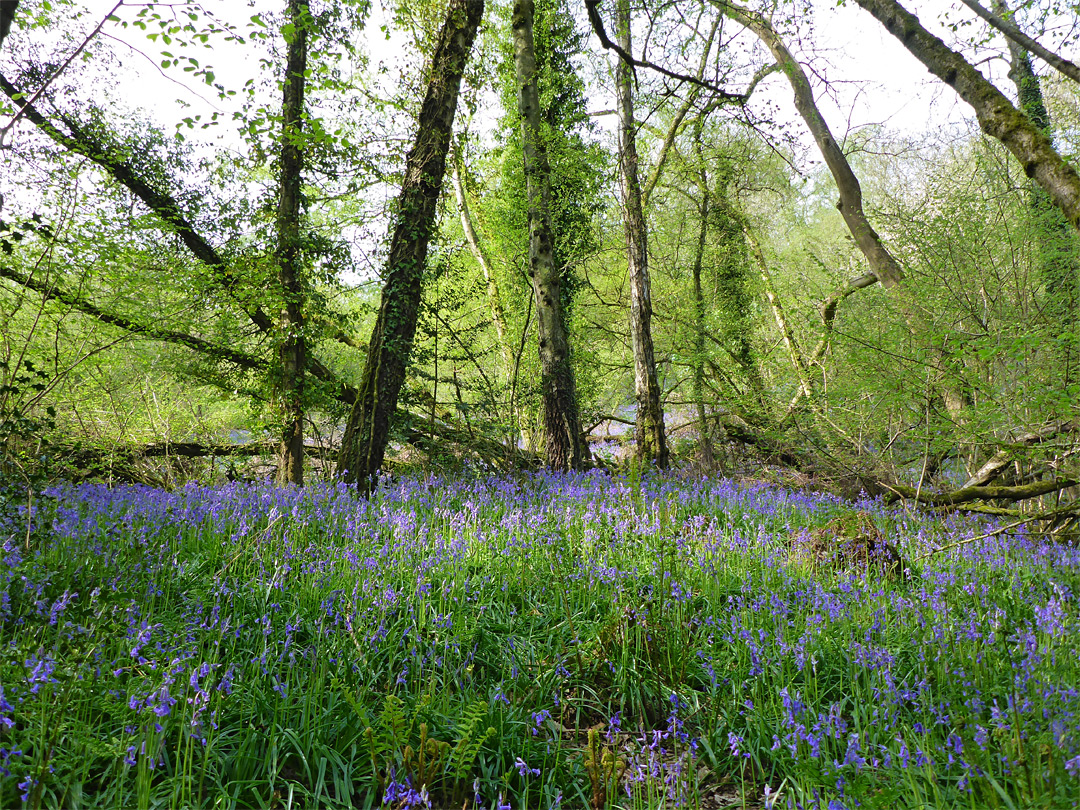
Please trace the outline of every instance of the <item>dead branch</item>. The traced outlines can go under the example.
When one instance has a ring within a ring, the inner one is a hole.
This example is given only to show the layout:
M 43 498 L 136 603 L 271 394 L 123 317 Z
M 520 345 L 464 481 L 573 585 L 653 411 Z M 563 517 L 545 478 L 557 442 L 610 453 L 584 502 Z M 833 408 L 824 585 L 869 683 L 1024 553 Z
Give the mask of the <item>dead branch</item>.
M 1074 423 L 1069 420 L 1058 420 L 1035 431 L 1025 433 L 999 451 L 989 460 L 963 485 L 962 489 L 978 486 L 985 486 L 1000 476 L 1013 460 L 1019 450 L 1050 440 L 1070 428 Z
M 934 506 L 954 506 L 976 501 L 995 500 L 1021 501 L 1053 493 L 1077 485 L 1080 481 L 1071 478 L 1044 481 L 1016 486 L 977 486 L 967 487 L 948 493 L 926 493 L 909 486 L 897 483 L 892 484 L 879 482 L 880 486 L 892 494 L 886 501 L 893 502 L 899 499 L 910 500 Z

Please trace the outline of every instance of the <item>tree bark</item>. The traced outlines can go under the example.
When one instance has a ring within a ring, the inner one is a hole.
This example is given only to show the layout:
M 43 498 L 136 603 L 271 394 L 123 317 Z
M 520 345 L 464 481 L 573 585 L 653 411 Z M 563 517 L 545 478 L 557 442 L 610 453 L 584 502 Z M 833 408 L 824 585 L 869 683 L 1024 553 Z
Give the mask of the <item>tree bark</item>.
M 533 30 L 534 8 L 533 0 L 515 0 L 512 13 L 512 24 L 528 205 L 530 275 L 532 283 L 538 319 L 546 460 L 550 467 L 558 470 L 581 469 L 588 455 L 582 437 L 574 376 L 570 360 L 570 346 L 560 294 L 560 273 L 554 257 L 554 242 L 551 221 L 550 167 L 542 125 Z
M 339 473 L 346 482 L 355 483 L 362 492 L 369 492 L 382 466 L 389 437 L 390 420 L 395 411 L 414 341 L 428 244 L 435 227 L 436 209 L 443 182 L 461 81 L 484 10 L 484 0 L 451 0 L 434 52 L 426 96 L 420 111 L 415 142 L 407 157 L 405 176 L 398 200 L 381 302 L 369 347 L 360 390 L 346 426 L 339 461 Z
M 1060 328 L 1066 333 L 1065 350 L 1059 358 L 1062 370 L 1066 375 L 1074 374 L 1076 335 L 1080 297 L 1080 265 L 1075 238 L 1064 215 L 1053 203 L 1046 191 L 1032 183 L 1029 199 L 1040 278 L 1046 294 L 1046 309 L 1052 327 Z M 1052 122 L 1045 103 L 1038 76 L 1034 72 L 1028 52 L 1015 38 L 1007 37 L 1011 65 L 1009 76 L 1016 86 L 1019 108 L 1043 134 L 1052 138 Z M 999 14 L 1007 14 L 1008 10 L 1002 0 L 994 0 L 994 9 Z
M 631 68 L 623 59 L 616 59 L 616 78 L 618 119 L 619 171 L 623 205 L 628 269 L 631 297 L 630 320 L 634 366 L 636 409 L 635 434 L 636 456 L 640 462 L 655 464 L 658 469 L 666 469 L 668 461 L 664 419 L 651 330 L 652 309 L 647 246 L 647 232 L 639 177 Z M 618 0 L 616 28 L 618 45 L 629 53 L 631 49 L 630 11 L 629 0 Z
M 19 0 L 0 0 L 0 47 L 9 33 L 15 12 L 19 4 Z
M 307 0 L 289 0 L 287 11 L 287 58 L 283 89 L 282 138 L 281 145 L 276 257 L 279 283 L 283 300 L 278 348 L 280 375 L 280 406 L 283 423 L 279 450 L 278 485 L 303 484 L 304 422 L 304 389 L 306 370 L 306 345 L 304 331 L 304 294 L 301 235 L 301 180 L 304 166 L 302 144 L 310 11 Z
M 693 389 L 701 437 L 702 461 L 705 469 L 711 471 L 716 465 L 704 400 L 705 383 L 706 309 L 702 283 L 702 274 L 705 248 L 707 243 L 710 200 L 708 178 L 701 150 L 701 122 L 699 118 L 694 131 L 694 143 L 698 160 L 698 180 L 701 191 L 701 198 L 699 206 L 699 230 L 692 269 L 694 305 L 694 334 Z
M 1060 208 L 1074 228 L 1080 228 L 1080 175 L 1057 153 L 1049 139 L 992 84 L 961 55 L 952 50 L 922 26 L 917 18 L 893 0 L 855 0 L 859 5 L 873 16 L 936 76 L 955 90 L 962 99 L 972 107 L 984 132 L 1000 141 L 1018 159 L 1026 174 L 1047 191 L 1056 206 Z
M 816 105 L 810 84 L 805 72 L 768 21 L 758 13 L 722 0 L 721 7 L 726 15 L 751 30 L 768 48 L 784 72 L 793 88 L 796 108 L 807 125 L 837 185 L 840 200 L 837 206 L 848 228 L 878 281 L 887 288 L 897 286 L 904 276 L 899 265 L 884 245 L 863 211 L 861 186 L 845 156 Z

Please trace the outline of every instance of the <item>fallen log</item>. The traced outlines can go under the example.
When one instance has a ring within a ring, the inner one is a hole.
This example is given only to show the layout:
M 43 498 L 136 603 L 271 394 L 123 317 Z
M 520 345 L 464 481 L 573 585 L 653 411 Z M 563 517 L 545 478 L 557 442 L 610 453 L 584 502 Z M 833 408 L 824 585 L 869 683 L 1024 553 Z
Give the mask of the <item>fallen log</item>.
M 976 501 L 999 500 L 1017 501 L 1029 499 L 1053 493 L 1078 484 L 1080 480 L 1070 478 L 1050 480 L 1015 486 L 974 486 L 962 488 L 949 493 L 928 493 L 909 486 L 897 483 L 891 484 L 880 482 L 881 487 L 891 493 L 886 498 L 886 502 L 894 502 L 901 499 L 936 506 L 955 506 Z

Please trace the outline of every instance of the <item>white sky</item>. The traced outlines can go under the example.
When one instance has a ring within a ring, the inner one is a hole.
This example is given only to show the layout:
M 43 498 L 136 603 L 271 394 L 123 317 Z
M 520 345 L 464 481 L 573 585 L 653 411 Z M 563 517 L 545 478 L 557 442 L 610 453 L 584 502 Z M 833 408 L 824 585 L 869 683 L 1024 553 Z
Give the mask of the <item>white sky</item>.
M 944 90 L 876 21 L 850 1 L 843 7 L 821 2 L 816 23 L 814 67 L 820 67 L 832 83 L 837 104 L 830 105 L 826 98 L 819 98 L 833 128 L 842 132 L 848 119 L 853 127 L 880 122 L 913 133 L 925 128 L 933 105 L 935 117 L 955 117 L 960 111 L 951 90 Z M 171 118 L 172 98 L 179 97 L 196 104 L 199 97 L 213 98 L 206 88 L 194 86 L 187 90 L 163 78 L 149 61 L 114 43 L 117 52 L 132 74 L 124 77 L 125 93 L 133 104 L 149 108 L 163 119 Z M 228 84 L 239 86 L 239 78 L 255 75 L 257 63 L 241 48 L 219 42 L 212 53 L 194 53 L 200 61 L 213 63 L 219 79 L 226 79 Z M 204 0 L 205 7 L 240 24 L 257 12 L 272 12 L 283 5 L 273 0 Z M 910 3 L 906 5 L 920 15 L 923 23 L 941 35 L 940 16 L 947 11 L 954 16 L 972 17 L 965 8 L 938 0 Z M 382 59 L 393 65 L 402 53 L 400 42 L 386 42 L 378 28 L 381 21 L 378 8 L 367 37 L 373 60 Z M 145 40 L 137 29 L 123 30 L 110 22 L 104 31 L 128 42 L 152 57 L 167 46 Z M 80 23 L 87 30 L 115 4 L 115 0 L 84 0 L 82 4 L 92 15 Z M 134 20 L 137 9 L 123 6 L 117 14 Z M 28 35 L 20 30 L 18 16 L 11 34 L 13 39 Z M 188 77 L 175 68 L 167 73 L 180 81 Z M 790 102 L 790 93 L 781 87 L 777 96 Z M 783 77 L 773 76 L 769 83 L 783 85 Z M 590 43 L 597 51 L 600 47 L 593 38 Z M 797 51 L 797 43 L 788 43 Z
M 812 55 L 800 53 L 797 41 L 788 43 L 800 58 L 810 62 L 809 73 L 829 79 L 828 91 L 819 83 L 816 88 L 821 109 L 838 139 L 865 126 L 879 124 L 902 135 L 936 132 L 973 119 L 970 111 L 951 90 L 941 84 L 874 20 L 849 0 L 843 7 L 823 1 L 816 5 Z M 155 67 L 159 51 L 168 46 L 147 40 L 138 29 L 107 23 L 104 32 L 117 39 L 108 41 L 123 63 L 125 75 L 113 77 L 112 88 L 121 88 L 123 100 L 130 106 L 147 108 L 162 125 L 169 126 L 187 115 L 208 115 L 226 107 L 209 88 L 194 82 L 176 67 L 163 73 Z M 204 64 L 212 64 L 219 80 L 238 90 L 246 79 L 258 77 L 258 61 L 250 49 L 218 41 L 212 51 L 191 52 Z M 377 1 L 375 15 L 366 32 L 367 44 L 373 65 L 381 60 L 391 66 L 388 82 L 403 69 L 400 61 L 406 51 L 399 36 L 387 42 L 379 28 L 382 16 Z M 941 0 L 908 0 L 907 7 L 918 14 L 924 24 L 951 43 L 953 36 L 942 26 L 942 16 L 974 18 L 964 7 Z M 281 0 L 204 0 L 204 7 L 242 26 L 254 13 L 279 11 Z M 777 103 L 782 122 L 805 132 L 791 105 L 791 89 L 781 74 L 773 74 L 760 88 L 761 100 Z M 86 32 L 115 5 L 115 0 L 86 0 L 81 4 L 92 13 L 78 23 Z M 214 130 L 189 132 L 190 137 L 219 139 L 232 146 L 238 143 L 228 120 Z M 999 87 L 1010 93 L 1008 81 L 1001 81 L 1006 65 L 1000 60 L 989 60 L 979 68 L 994 75 Z M 46 35 L 22 30 L 18 16 L 4 51 L 21 37 Z M 609 98 L 590 98 L 592 110 L 614 106 Z M 122 7 L 118 15 L 133 21 L 138 7 Z M 127 41 L 147 55 L 142 56 L 115 40 Z M 174 100 L 180 98 L 192 107 L 183 110 Z M 599 45 L 593 36 L 589 45 L 599 52 Z

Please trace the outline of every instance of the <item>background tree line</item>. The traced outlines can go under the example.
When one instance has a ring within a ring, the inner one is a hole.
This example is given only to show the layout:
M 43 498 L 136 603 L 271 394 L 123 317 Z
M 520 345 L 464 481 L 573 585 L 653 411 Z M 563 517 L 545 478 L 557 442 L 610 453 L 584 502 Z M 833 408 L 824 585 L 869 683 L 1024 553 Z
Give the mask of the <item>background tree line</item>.
M 808 479 L 930 501 L 946 498 L 1002 510 L 1007 500 L 1067 491 L 1076 478 L 1080 180 L 1071 164 L 1077 129 L 1077 70 L 1064 56 L 1075 40 L 1076 13 L 1063 6 L 919 7 L 926 20 L 942 13 L 946 26 L 929 27 L 893 0 L 856 0 L 972 113 L 969 129 L 910 136 L 877 127 L 844 133 L 822 102 L 829 92 L 813 49 L 815 8 L 800 4 L 598 2 L 453 0 L 372 10 L 368 4 L 283 0 L 236 21 L 212 3 L 118 5 L 95 15 L 73 1 L 4 3 L 10 26 L 0 52 L 0 89 L 4 90 L 0 404 L 6 476 L 25 476 L 44 461 L 131 477 L 177 473 L 146 458 L 212 455 L 218 475 L 238 470 L 236 456 L 273 447 L 279 481 L 301 483 L 306 473 L 340 474 L 365 489 L 380 472 L 407 463 L 583 468 L 632 456 L 639 465 L 689 464 L 732 472 L 775 462 Z M 211 96 L 209 111 L 177 116 L 171 128 L 125 104 L 121 65 L 149 58 L 163 74 Z M 395 76 L 372 46 L 388 37 L 408 68 Z M 211 65 L 235 52 L 260 68 L 243 77 Z M 224 147 L 205 137 L 229 131 Z

